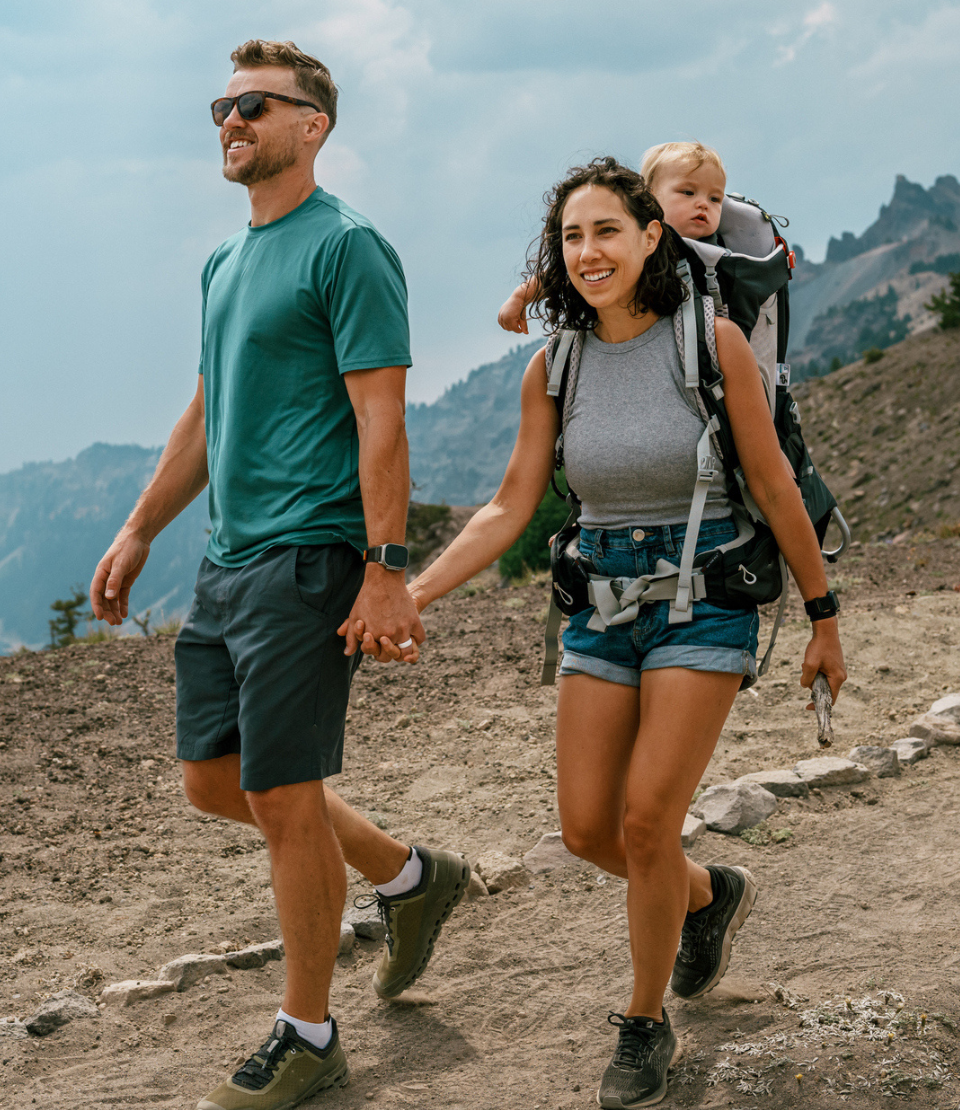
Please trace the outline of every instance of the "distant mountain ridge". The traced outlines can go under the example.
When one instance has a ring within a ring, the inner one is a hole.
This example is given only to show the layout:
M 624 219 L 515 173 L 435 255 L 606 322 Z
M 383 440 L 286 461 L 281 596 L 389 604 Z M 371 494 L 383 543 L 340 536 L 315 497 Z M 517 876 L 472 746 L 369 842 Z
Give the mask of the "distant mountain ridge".
M 32 463 L 0 477 L 0 653 L 12 651 L 22 644 L 37 646 L 49 641 L 50 603 L 71 596 L 74 586 L 87 587 L 98 562 L 155 469 L 161 449 L 97 443 L 83 451 L 74 459 L 59 463 Z M 139 614 L 151 607 L 152 619 L 184 612 L 190 601 L 196 571 L 206 546 L 208 521 L 205 495 L 201 495 L 155 540 L 146 566 L 134 588 L 133 611 Z
M 456 505 L 475 505 L 489 500 L 499 485 L 519 428 L 520 414 L 520 387 L 523 373 L 531 357 L 545 342 L 541 339 L 515 348 L 496 362 L 484 365 L 470 372 L 466 379 L 448 388 L 436 402 L 408 406 L 407 419 L 413 498 L 418 501 Z
M 923 305 L 945 286 L 947 270 L 960 268 L 960 183 L 954 175 L 940 176 L 928 190 L 898 174 L 890 203 L 881 207 L 877 220 L 858 237 L 849 231 L 830 239 L 824 263 L 812 263 L 798 250 L 798 263 L 790 289 L 790 353 L 795 379 L 822 374 L 835 365 L 855 361 L 868 346 L 886 347 L 908 335 L 933 328 L 935 319 Z

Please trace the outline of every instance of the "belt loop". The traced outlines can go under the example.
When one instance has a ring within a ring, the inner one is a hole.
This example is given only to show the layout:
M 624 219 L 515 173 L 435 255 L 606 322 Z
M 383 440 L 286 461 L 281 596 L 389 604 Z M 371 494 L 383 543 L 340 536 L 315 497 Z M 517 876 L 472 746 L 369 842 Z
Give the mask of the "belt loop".
M 604 529 L 596 529 L 595 550 L 595 558 L 601 559 L 604 555 L 604 544 L 603 546 L 604 533 Z
M 670 524 L 662 525 L 663 531 L 663 542 L 668 555 L 672 556 L 676 554 L 677 549 L 674 540 Z

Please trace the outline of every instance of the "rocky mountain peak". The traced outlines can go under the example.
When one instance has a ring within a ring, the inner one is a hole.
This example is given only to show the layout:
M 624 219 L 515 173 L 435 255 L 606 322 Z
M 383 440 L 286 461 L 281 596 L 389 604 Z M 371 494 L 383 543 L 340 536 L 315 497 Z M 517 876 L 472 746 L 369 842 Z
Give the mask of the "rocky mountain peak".
M 877 220 L 858 237 L 850 232 L 844 232 L 840 238 L 830 237 L 825 261 L 835 263 L 844 262 L 877 247 L 898 242 L 915 237 L 932 225 L 954 231 L 960 222 L 960 182 L 952 175 L 942 175 L 929 190 L 902 175 L 897 175 L 891 203 L 882 206 Z

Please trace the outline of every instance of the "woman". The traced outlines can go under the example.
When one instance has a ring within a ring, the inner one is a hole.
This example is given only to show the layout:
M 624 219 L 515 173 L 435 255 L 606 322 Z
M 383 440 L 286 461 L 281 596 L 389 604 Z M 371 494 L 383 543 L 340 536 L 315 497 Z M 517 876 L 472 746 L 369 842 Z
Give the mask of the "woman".
M 618 1048 L 597 1092 L 601 1107 L 646 1107 L 662 1100 L 676 1042 L 662 1000 L 668 980 L 676 993 L 692 998 L 715 986 L 727 966 L 731 937 L 750 911 L 756 891 L 749 873 L 739 868 L 703 868 L 684 858 L 680 838 L 684 817 L 744 676 L 756 676 L 757 609 L 725 610 L 697 600 L 692 623 L 668 624 L 669 601 L 642 605 L 634 624 L 592 632 L 589 611 L 573 616 L 564 635 L 557 722 L 558 801 L 564 841 L 572 852 L 629 881 L 627 899 L 634 988 L 627 1007 L 608 1019 L 619 1027 Z M 585 330 L 579 375 L 565 424 L 566 478 L 582 500 L 580 548 L 601 575 L 634 577 L 654 571 L 658 558 L 678 559 L 696 476 L 696 446 L 705 426 L 694 402 L 687 397 L 671 318 L 685 297 L 671 241 L 663 232 L 661 208 L 638 174 L 608 158 L 574 170 L 553 191 L 532 276 L 539 284 L 541 313 L 551 327 Z M 806 602 L 828 594 L 818 541 L 789 470 L 784 466 L 760 374 L 747 342 L 735 324 L 717 319 L 716 340 L 729 416 L 748 487 L 770 525 Z M 560 421 L 548 394 L 545 355 L 540 350 L 524 372 L 520 432 L 501 487 L 452 544 L 409 588 L 419 610 L 488 566 L 519 537 L 539 505 L 551 475 Z M 800 682 L 808 688 L 819 670 L 826 674 L 835 699 L 845 675 L 836 617 L 814 622 Z M 711 488 L 696 550 L 713 548 L 737 535 L 721 478 Z M 367 637 L 366 652 L 413 662 L 418 645 L 375 644 Z

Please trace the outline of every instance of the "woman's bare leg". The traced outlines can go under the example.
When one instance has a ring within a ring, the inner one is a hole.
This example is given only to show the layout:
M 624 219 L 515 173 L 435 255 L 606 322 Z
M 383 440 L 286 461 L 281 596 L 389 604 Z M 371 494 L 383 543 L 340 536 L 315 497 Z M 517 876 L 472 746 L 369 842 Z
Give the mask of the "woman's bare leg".
M 584 675 L 571 675 L 560 678 L 557 729 L 558 801 L 564 842 L 571 852 L 620 877 L 628 878 L 623 829 L 626 781 L 640 725 L 640 689 Z M 695 912 L 713 900 L 709 872 L 686 859 L 689 893 L 687 912 Z M 693 784 L 684 804 L 684 813 L 697 784 Z
M 691 904 L 690 868 L 681 848 L 681 829 L 690 799 L 711 757 L 741 681 L 740 675 L 669 668 L 643 672 L 640 690 L 639 727 L 626 778 L 623 828 L 628 877 L 628 915 L 635 988 L 625 1015 L 661 1018 L 663 995 L 673 967 L 684 918 Z

